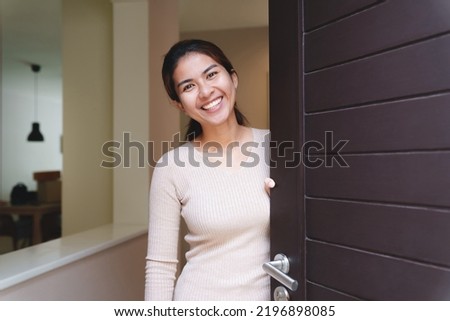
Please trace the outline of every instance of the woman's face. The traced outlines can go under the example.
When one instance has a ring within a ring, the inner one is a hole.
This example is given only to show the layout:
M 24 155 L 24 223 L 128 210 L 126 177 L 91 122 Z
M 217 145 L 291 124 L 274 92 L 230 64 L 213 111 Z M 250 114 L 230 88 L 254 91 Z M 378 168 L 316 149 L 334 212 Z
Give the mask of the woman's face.
M 190 117 L 200 123 L 204 129 L 209 126 L 216 126 L 224 123 L 228 121 L 235 121 L 234 108 L 238 83 L 237 75 L 234 72 L 231 76 L 224 67 L 219 64 L 209 56 L 198 53 L 189 53 L 180 59 L 173 75 L 174 82 L 179 99 L 176 105 Z

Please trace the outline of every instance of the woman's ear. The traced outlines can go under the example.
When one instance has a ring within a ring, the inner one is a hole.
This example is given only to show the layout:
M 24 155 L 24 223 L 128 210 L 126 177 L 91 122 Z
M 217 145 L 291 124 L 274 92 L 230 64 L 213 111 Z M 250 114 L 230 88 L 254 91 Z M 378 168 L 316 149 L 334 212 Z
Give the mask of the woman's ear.
M 233 69 L 233 73 L 231 75 L 232 80 L 236 89 L 237 89 L 238 85 L 238 78 L 237 74 Z
M 185 112 L 185 110 L 181 102 L 174 100 L 173 99 L 172 103 L 176 108 L 183 112 Z

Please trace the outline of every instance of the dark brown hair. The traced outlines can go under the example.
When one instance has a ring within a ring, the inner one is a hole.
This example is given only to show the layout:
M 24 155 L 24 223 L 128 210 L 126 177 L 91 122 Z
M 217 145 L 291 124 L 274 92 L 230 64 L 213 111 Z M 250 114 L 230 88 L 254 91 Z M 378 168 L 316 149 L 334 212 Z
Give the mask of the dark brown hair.
M 178 42 L 172 46 L 165 56 L 162 68 L 162 77 L 166 91 L 170 98 L 175 101 L 180 102 L 173 79 L 173 75 L 180 59 L 190 53 L 200 53 L 208 56 L 225 68 L 227 72 L 231 75 L 236 72 L 231 63 L 219 47 L 212 43 L 204 40 L 194 39 L 184 40 Z M 191 119 L 185 136 L 187 140 L 192 140 L 199 136 L 202 132 L 202 127 L 196 120 Z M 236 104 L 234 107 L 237 122 L 241 125 L 247 125 L 248 122 L 244 115 L 238 110 Z

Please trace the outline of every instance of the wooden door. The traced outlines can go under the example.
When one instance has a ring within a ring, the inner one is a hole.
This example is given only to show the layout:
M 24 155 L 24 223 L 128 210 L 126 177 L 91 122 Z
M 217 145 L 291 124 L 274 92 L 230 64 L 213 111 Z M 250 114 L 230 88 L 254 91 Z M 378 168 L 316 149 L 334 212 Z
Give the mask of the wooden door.
M 271 194 L 271 253 L 286 253 L 291 263 L 290 276 L 299 281 L 299 290 L 290 292 L 291 300 L 450 300 L 450 6 L 448 0 L 411 1 L 407 0 L 339 0 L 269 0 L 269 7 L 271 152 L 273 164 L 271 175 L 277 183 Z M 273 281 L 273 287 L 280 285 Z

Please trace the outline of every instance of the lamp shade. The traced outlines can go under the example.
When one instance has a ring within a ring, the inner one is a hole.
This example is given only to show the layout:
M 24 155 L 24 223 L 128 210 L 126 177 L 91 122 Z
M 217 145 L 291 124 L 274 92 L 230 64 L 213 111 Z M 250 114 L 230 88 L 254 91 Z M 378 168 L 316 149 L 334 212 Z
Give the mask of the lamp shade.
M 30 134 L 28 136 L 27 140 L 31 142 L 35 142 L 44 141 L 44 138 L 41 132 L 40 133 L 39 123 L 37 122 L 33 122 L 32 125 L 32 130 Z
M 35 122 L 32 123 L 32 130 L 27 139 L 30 142 L 40 142 L 44 141 L 44 137 L 40 131 L 39 124 L 37 121 L 38 107 L 38 74 L 41 69 L 41 66 L 36 64 L 31 64 L 31 69 L 35 76 L 34 79 L 34 104 Z

